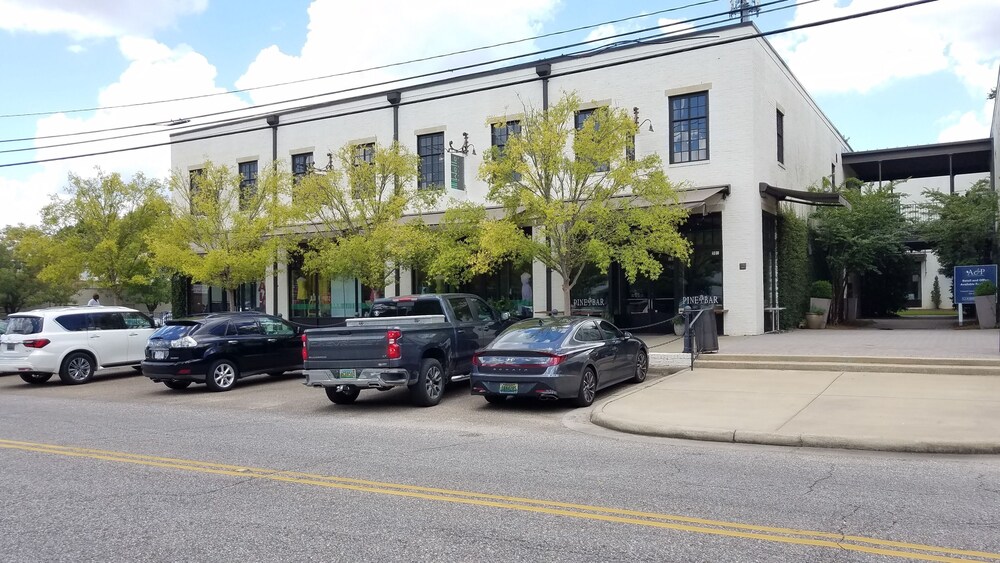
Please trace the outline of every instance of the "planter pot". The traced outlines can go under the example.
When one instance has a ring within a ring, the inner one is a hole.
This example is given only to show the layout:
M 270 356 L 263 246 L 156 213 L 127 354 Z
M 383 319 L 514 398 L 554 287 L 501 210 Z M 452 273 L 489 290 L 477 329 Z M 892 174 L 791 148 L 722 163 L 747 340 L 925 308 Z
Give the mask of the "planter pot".
M 673 324 L 673 331 L 676 336 L 683 336 L 684 332 L 684 325 L 683 323 L 681 324 Z
M 824 328 L 826 315 L 824 313 L 823 315 L 811 313 L 806 313 L 806 328 L 811 329 L 820 329 Z
M 976 296 L 975 299 L 976 314 L 980 328 L 985 329 L 996 328 L 996 295 L 988 295 L 986 296 Z
M 822 325 L 818 328 L 826 328 L 827 320 L 829 316 L 830 305 L 832 300 L 823 298 L 810 298 L 810 309 L 820 309 L 826 312 L 822 316 Z

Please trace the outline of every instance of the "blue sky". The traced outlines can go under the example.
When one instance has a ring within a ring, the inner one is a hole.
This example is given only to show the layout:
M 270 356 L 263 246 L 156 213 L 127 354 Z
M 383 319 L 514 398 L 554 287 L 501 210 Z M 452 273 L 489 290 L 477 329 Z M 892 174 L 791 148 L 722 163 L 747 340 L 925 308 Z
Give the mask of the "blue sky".
M 166 141 L 164 126 L 154 127 L 155 135 L 57 148 L 39 148 L 52 143 L 95 139 L 102 135 L 40 139 L 34 137 L 173 120 L 232 109 L 547 48 L 726 11 L 728 0 L 624 1 L 540 0 L 470 1 L 410 0 L 249 2 L 232 0 L 0 0 L 0 52 L 5 54 L 0 75 L 0 115 L 43 113 L 25 117 L 0 117 L 0 139 L 31 138 L 23 143 L 0 142 L 0 150 L 30 149 L 0 154 L 0 165 Z M 992 108 L 985 95 L 997 83 L 1000 55 L 1000 7 L 995 0 L 943 0 L 925 5 L 769 38 L 825 113 L 857 150 L 988 137 Z M 0 225 L 37 222 L 40 207 L 65 185 L 68 172 L 91 177 L 96 165 L 107 171 L 165 177 L 169 168 L 169 148 L 160 148 L 48 163 L 0 168 L 0 188 L 6 205 L 0 206 Z M 782 9 L 756 17 L 756 25 L 766 31 L 898 4 L 904 0 L 792 0 L 769 7 Z M 540 35 L 644 14 L 648 16 L 510 46 L 376 72 L 240 94 L 224 94 L 229 90 L 313 77 Z M 70 110 L 208 94 L 223 94 L 209 98 L 123 109 L 74 112 Z

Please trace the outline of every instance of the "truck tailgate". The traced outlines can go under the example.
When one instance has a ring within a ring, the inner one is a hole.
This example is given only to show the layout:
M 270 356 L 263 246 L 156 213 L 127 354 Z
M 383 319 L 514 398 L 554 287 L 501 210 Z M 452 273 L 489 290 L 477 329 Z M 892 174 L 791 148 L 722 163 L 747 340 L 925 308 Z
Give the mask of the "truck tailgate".
M 306 369 L 310 367 L 321 367 L 315 364 L 321 364 L 332 361 L 373 360 L 387 360 L 387 332 L 385 328 L 379 327 L 358 327 L 352 328 L 323 329 L 319 331 L 306 333 L 306 348 L 307 352 Z

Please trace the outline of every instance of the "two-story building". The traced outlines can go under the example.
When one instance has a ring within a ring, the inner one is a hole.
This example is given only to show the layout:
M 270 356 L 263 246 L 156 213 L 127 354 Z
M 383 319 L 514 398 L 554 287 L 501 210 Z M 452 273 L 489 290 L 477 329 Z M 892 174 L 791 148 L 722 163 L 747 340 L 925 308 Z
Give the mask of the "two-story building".
M 822 196 L 804 191 L 826 178 L 839 182 L 845 175 L 841 157 L 850 147 L 754 25 L 746 23 L 651 41 L 635 42 L 318 104 L 173 134 L 172 167 L 183 172 L 199 169 L 206 160 L 235 167 L 248 176 L 278 160 L 295 173 L 326 164 L 327 154 L 343 146 L 399 141 L 421 158 L 421 183 L 443 186 L 447 199 L 486 202 L 487 184 L 476 177 L 484 148 L 504 142 L 526 107 L 543 108 L 567 92 L 575 92 L 584 102 L 581 112 L 603 105 L 634 111 L 641 128 L 634 145 L 637 154 L 659 153 L 669 178 L 682 187 L 681 202 L 691 213 L 683 230 L 695 247 L 690 265 L 665 260 L 663 276 L 630 284 L 614 266 L 607 274 L 587 272 L 573 290 L 574 312 L 606 314 L 624 327 L 638 327 L 669 320 L 684 303 L 716 305 L 725 334 L 746 335 L 766 332 L 777 296 L 775 216 L 779 200 L 808 202 Z M 239 293 L 237 307 L 260 308 L 296 321 L 321 324 L 360 314 L 369 293 L 354 280 L 333 280 L 303 273 L 293 256 L 272 275 Z M 493 299 L 521 299 L 527 282 L 534 310 L 540 314 L 561 307 L 559 276 L 539 263 L 504 267 L 499 274 L 466 287 Z M 386 295 L 416 293 L 430 286 L 420 273 L 403 271 L 397 283 L 383 289 Z M 223 291 L 194 284 L 189 298 L 195 310 L 221 307 Z

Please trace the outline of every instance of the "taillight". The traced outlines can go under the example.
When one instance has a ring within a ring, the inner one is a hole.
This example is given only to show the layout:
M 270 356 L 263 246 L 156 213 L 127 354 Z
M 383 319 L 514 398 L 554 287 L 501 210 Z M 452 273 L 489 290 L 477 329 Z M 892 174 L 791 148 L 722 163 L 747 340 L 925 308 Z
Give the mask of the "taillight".
M 387 339 L 387 359 L 401 359 L 401 349 L 398 342 L 402 335 L 400 330 L 392 329 L 387 331 L 386 335 Z
M 473 365 L 481 367 L 482 366 L 482 362 L 480 357 L 478 353 L 475 353 L 472 359 L 472 361 Z
M 565 355 L 551 355 L 548 359 L 545 365 L 550 366 L 556 366 L 561 364 L 569 356 Z
M 22 341 L 23 346 L 27 348 L 32 348 L 39 349 L 44 347 L 51 342 L 49 339 L 43 339 L 34 339 L 26 340 Z
M 305 332 L 301 336 L 302 348 L 301 352 L 303 363 L 308 359 L 307 342 L 307 338 Z

